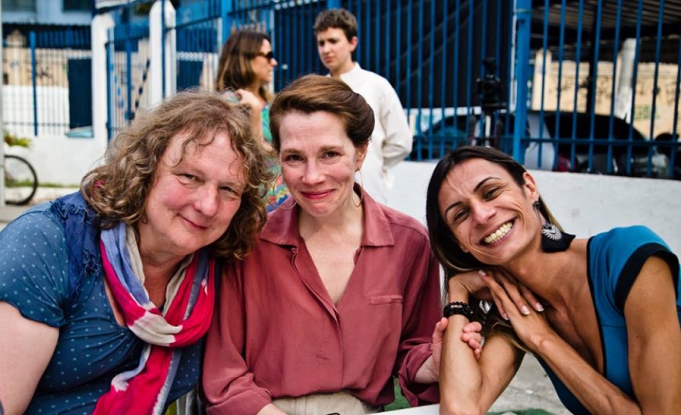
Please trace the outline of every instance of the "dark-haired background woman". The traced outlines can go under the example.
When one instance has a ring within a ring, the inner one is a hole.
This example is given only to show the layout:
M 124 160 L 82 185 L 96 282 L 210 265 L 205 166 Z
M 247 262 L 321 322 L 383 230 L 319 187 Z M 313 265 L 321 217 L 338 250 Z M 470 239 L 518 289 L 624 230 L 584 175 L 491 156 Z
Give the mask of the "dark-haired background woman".
M 266 34 L 248 30 L 240 30 L 233 33 L 223 45 L 219 60 L 216 84 L 216 90 L 227 93 L 228 100 L 238 103 L 249 109 L 253 130 L 256 136 L 260 137 L 267 150 L 272 151 L 271 143 L 272 137 L 269 126 L 269 106 L 273 96 L 266 87 L 272 80 L 274 68 L 278 65 L 273 53 L 270 39 Z M 274 184 L 267 190 L 268 211 L 272 210 L 281 204 L 287 198 L 289 194 L 281 177 L 281 170 L 273 152 L 270 163 L 270 170 L 276 178 Z

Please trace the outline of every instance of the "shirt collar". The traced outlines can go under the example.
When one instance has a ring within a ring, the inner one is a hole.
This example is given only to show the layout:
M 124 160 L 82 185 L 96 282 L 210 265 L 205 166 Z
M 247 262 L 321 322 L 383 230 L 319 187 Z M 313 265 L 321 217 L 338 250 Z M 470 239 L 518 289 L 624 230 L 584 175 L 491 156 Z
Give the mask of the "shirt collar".
M 298 228 L 298 208 L 291 196 L 284 203 L 268 215 L 268 219 L 260 235 L 260 239 L 280 245 L 297 246 L 301 243 Z M 362 238 L 362 246 L 391 246 L 395 243 L 389 221 L 385 214 L 384 209 L 365 192 L 360 186 L 356 184 L 356 189 L 360 191 L 364 208 L 364 230 Z
M 358 77 L 362 69 L 361 68 L 358 62 L 354 62 L 354 65 L 352 69 L 344 73 L 340 74 L 340 79 L 345 82 L 347 83 L 347 81 Z

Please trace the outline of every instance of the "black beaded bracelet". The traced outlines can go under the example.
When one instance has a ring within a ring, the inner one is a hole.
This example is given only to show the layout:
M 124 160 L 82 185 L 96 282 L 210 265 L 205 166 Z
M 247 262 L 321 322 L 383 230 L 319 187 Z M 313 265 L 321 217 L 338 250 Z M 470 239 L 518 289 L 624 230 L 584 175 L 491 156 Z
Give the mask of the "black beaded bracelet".
M 462 315 L 468 318 L 469 321 L 473 321 L 473 312 L 469 305 L 463 302 L 456 301 L 448 304 L 444 307 L 443 311 L 443 315 L 446 319 L 454 315 Z

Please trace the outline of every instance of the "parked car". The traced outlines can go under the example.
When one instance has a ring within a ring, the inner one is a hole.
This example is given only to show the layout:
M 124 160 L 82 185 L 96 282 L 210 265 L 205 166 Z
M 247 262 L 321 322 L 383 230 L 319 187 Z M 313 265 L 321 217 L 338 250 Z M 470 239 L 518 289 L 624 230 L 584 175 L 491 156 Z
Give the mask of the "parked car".
M 544 111 L 543 116 L 537 111 L 528 111 L 527 116 L 526 137 L 536 140 L 528 143 L 525 149 L 525 166 L 531 169 L 566 171 L 634 176 L 669 178 L 669 157 L 657 150 L 642 133 L 632 127 L 630 140 L 630 124 L 616 117 L 612 117 L 612 132 L 610 136 L 610 116 L 597 114 L 593 116 L 593 140 L 588 140 L 591 136 L 592 114 L 581 113 Z M 479 118 L 462 115 L 450 115 L 414 137 L 414 148 L 411 159 L 441 158 L 448 150 L 476 141 L 478 145 L 497 145 L 505 143 L 494 138 L 481 139 Z M 507 137 L 512 133 L 515 121 L 513 113 L 507 117 L 502 115 L 492 130 L 494 137 L 502 136 Z M 508 129 L 501 124 L 508 118 Z M 540 136 L 540 130 L 542 138 L 550 141 L 536 141 Z M 506 139 L 506 148 L 511 147 Z M 650 160 L 650 174 L 647 173 Z
M 669 160 L 667 156 L 657 151 L 643 134 L 624 120 L 606 115 L 565 112 L 558 113 L 552 112 L 544 112 L 545 134 L 548 130 L 549 137 L 564 140 L 578 139 L 587 140 L 591 137 L 592 123 L 593 118 L 593 141 L 576 143 L 557 142 L 557 151 L 558 155 L 569 160 L 572 171 L 606 174 L 614 174 L 641 177 L 648 176 L 648 165 L 650 160 L 650 177 L 656 177 L 667 178 L 669 174 Z M 528 119 L 533 118 L 538 120 L 541 115 L 537 112 L 528 113 Z M 533 131 L 531 137 L 539 137 Z M 591 149 L 591 163 L 589 163 L 589 153 Z M 610 150 L 610 164 L 608 164 L 608 154 Z M 607 143 L 609 137 L 613 139 Z

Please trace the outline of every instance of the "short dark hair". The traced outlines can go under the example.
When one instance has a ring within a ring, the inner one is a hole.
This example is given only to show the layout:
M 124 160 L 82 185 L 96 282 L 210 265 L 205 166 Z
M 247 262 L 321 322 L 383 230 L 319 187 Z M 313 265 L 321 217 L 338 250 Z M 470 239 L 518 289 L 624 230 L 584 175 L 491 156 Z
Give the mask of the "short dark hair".
M 321 12 L 316 17 L 313 29 L 315 35 L 330 28 L 342 29 L 348 41 L 351 41 L 353 37 L 357 36 L 357 21 L 354 15 L 345 9 L 341 8 L 337 8 L 333 9 L 328 9 Z
M 315 75 L 306 75 L 294 81 L 277 94 L 270 110 L 270 124 L 272 136 L 272 145 L 278 153 L 281 147 L 280 134 L 281 119 L 287 114 L 293 112 L 301 112 L 307 114 L 318 112 L 326 112 L 336 116 L 340 119 L 347 135 L 353 143 L 356 148 L 368 143 L 373 132 L 375 122 L 373 110 L 360 94 L 355 93 L 348 85 L 341 81 L 330 77 Z
M 470 159 L 482 159 L 498 165 L 505 169 L 519 186 L 523 186 L 525 182 L 524 175 L 526 171 L 525 167 L 503 152 L 489 147 L 465 146 L 450 152 L 436 165 L 427 189 L 426 212 L 426 220 L 432 249 L 435 255 L 445 268 L 446 272 L 445 280 L 455 274 L 488 267 L 476 259 L 472 254 L 464 252 L 442 216 L 439 207 L 439 192 L 449 172 L 455 167 Z M 539 201 L 540 206 L 539 211 L 545 218 L 558 227 L 559 225 L 540 196 Z

